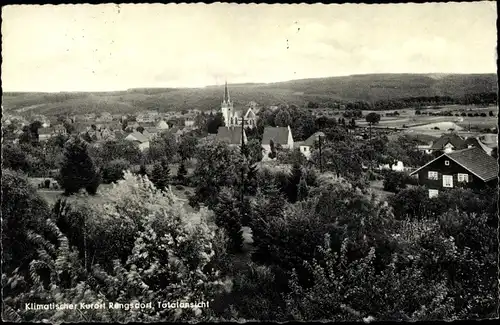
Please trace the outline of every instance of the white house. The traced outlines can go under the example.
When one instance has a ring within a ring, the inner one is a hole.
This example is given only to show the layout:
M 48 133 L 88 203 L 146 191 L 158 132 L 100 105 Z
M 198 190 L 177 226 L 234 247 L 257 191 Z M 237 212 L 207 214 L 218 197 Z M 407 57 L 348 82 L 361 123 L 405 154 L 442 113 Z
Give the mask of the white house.
M 263 155 L 263 160 L 267 160 L 272 150 L 271 146 L 273 145 L 275 148 L 278 146 L 284 149 L 288 149 L 290 150 L 294 148 L 294 142 L 290 126 L 286 127 L 267 127 L 264 129 L 262 141 L 262 146 L 264 150 Z
M 379 169 L 382 170 L 391 170 L 395 171 L 402 172 L 406 170 L 402 161 L 398 161 L 394 164 L 391 164 L 379 165 Z
M 193 127 L 195 123 L 195 121 L 193 120 L 188 119 L 184 121 L 184 126 L 187 127 Z
M 170 129 L 169 128 L 169 126 L 167 122 L 163 120 L 161 120 L 156 124 L 156 128 L 162 130 Z
M 299 148 L 300 152 L 308 159 L 310 159 L 311 153 L 312 148 L 317 141 L 318 141 L 320 137 L 325 137 L 325 134 L 322 132 L 316 132 L 307 139 L 304 141 L 300 142 L 296 142 L 295 141 L 294 146 Z

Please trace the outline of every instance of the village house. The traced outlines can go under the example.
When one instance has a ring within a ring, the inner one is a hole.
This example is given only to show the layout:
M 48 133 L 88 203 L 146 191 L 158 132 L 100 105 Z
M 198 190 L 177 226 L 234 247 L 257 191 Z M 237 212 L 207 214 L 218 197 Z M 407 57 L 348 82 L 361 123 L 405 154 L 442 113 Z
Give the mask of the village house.
M 216 136 L 216 140 L 221 141 L 227 143 L 230 147 L 236 146 L 240 146 L 243 142 L 246 143 L 247 139 L 246 134 L 244 129 L 242 130 L 241 126 L 239 127 L 224 127 L 222 126 L 218 128 L 218 131 Z
M 66 127 L 64 125 L 60 124 L 53 126 L 54 132 L 56 135 L 58 134 L 65 135 L 67 134 L 67 132 Z
M 39 128 L 38 131 L 39 141 L 45 141 L 49 139 L 49 138 L 53 136 L 54 132 L 53 128 L 47 127 L 45 128 Z
M 167 122 L 166 123 L 163 119 L 159 121 L 156 124 L 156 128 L 160 129 L 161 130 L 165 130 L 169 129 L 169 126 Z
M 111 114 L 107 112 L 102 112 L 100 116 L 97 119 L 96 117 L 96 122 L 100 123 L 104 123 L 113 121 L 113 118 Z
M 294 143 L 294 147 L 298 147 L 301 153 L 308 159 L 310 159 L 311 155 L 311 150 L 316 142 L 319 141 L 320 136 L 321 137 L 325 138 L 325 134 L 322 132 L 316 132 L 304 141 Z
M 155 112 L 151 111 L 149 112 L 139 113 L 136 117 L 136 121 L 140 123 L 150 122 L 154 123 L 159 116 L 158 112 Z
M 442 152 L 450 152 L 467 148 L 467 145 L 464 139 L 463 139 L 458 135 L 454 133 L 444 134 L 438 139 L 432 143 L 429 149 L 432 153 L 437 151 Z
M 388 164 L 380 165 L 378 167 L 379 170 L 390 170 L 400 172 L 407 170 L 402 161 L 394 161 L 396 162 L 392 164 Z
M 143 134 L 145 133 L 149 134 L 150 139 L 154 138 L 155 137 L 163 131 L 155 127 L 144 127 L 144 131 Z
M 83 118 L 85 119 L 83 120 L 90 121 L 95 121 L 96 117 L 96 114 L 94 113 L 87 113 L 89 114 L 85 114 Z
M 187 127 L 193 127 L 195 123 L 195 121 L 190 119 L 186 119 L 184 122 L 184 126 Z
M 279 147 L 290 150 L 294 148 L 294 142 L 290 126 L 286 127 L 266 127 L 263 132 L 262 143 L 264 160 L 268 160 L 267 159 L 272 151 L 272 145 L 276 149 Z
M 419 184 L 426 186 L 429 192 L 429 197 L 434 197 L 438 195 L 440 191 L 460 186 L 464 186 L 469 188 L 478 189 L 497 185 L 498 177 L 498 165 L 496 159 L 488 155 L 483 149 L 474 147 L 464 149 L 445 153 L 411 173 L 409 176 L 418 175 Z
M 139 126 L 142 126 L 137 122 L 128 122 L 126 128 L 125 126 L 125 131 L 132 132 L 136 130 Z
M 136 131 L 131 133 L 125 137 L 125 140 L 130 141 L 131 141 L 138 144 L 140 150 L 142 151 L 148 148 L 150 144 L 150 140 L 147 135 L 145 135 L 139 132 Z

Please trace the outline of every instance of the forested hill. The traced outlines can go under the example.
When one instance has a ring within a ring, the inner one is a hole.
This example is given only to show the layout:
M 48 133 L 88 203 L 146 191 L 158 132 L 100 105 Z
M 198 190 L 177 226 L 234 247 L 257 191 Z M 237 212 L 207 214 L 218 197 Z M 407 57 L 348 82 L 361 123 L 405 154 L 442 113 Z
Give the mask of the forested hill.
M 275 105 L 281 103 L 302 105 L 311 101 L 322 105 L 342 101 L 373 101 L 414 97 L 447 96 L 454 98 L 461 98 L 468 94 L 497 92 L 497 76 L 493 74 L 369 74 L 338 77 L 305 79 L 266 84 L 230 84 L 230 93 L 237 106 L 244 105 L 253 100 L 262 105 Z M 218 108 L 223 92 L 223 86 L 209 86 L 204 88 L 170 88 L 166 89 L 154 88 L 130 89 L 125 91 L 94 93 L 89 92 L 71 93 L 3 93 L 2 103 L 5 111 L 31 112 L 43 114 L 84 113 L 107 111 L 113 113 L 130 113 L 147 109 L 172 110 L 195 109 L 205 110 Z

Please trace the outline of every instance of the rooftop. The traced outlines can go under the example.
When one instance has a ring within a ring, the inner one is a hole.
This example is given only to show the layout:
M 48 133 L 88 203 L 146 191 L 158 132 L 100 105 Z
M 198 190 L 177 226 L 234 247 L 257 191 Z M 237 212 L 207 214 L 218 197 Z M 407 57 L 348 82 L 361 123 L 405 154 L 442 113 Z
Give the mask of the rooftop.
M 224 127 L 220 126 L 218 130 L 216 137 L 217 140 L 227 142 L 230 144 L 238 144 L 238 145 L 242 143 L 242 128 L 240 127 Z
M 287 127 L 266 127 L 264 130 L 262 139 L 262 143 L 265 144 L 269 144 L 272 139 L 275 144 L 278 144 L 283 145 L 288 144 L 288 140 L 289 128 Z
M 448 157 L 485 181 L 491 180 L 498 176 L 498 164 L 496 159 L 490 156 L 481 148 L 474 147 L 472 148 L 464 149 L 445 154 Z
M 444 134 L 431 145 L 431 149 L 436 150 L 442 150 L 449 143 L 450 143 L 458 150 L 467 148 L 467 143 L 461 137 L 454 133 L 450 133 L 452 134 Z

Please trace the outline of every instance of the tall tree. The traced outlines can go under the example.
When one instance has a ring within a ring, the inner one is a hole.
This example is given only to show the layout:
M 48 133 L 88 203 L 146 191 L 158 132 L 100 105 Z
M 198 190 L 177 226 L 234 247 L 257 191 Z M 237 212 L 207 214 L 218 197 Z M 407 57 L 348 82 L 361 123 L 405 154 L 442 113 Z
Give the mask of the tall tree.
M 65 145 L 63 156 L 64 155 L 59 177 L 61 186 L 64 190 L 66 195 L 74 194 L 81 189 L 86 189 L 87 186 L 94 185 L 95 187 L 95 182 L 98 182 L 98 172 L 94 163 L 87 151 L 87 143 L 77 136 L 73 136 Z
M 170 180 L 170 170 L 167 162 L 165 158 L 160 162 L 156 162 L 154 165 L 152 170 L 150 179 L 157 189 L 164 190 L 167 188 Z
M 186 180 L 187 170 L 185 166 L 185 162 L 183 161 L 182 161 L 179 166 L 179 167 L 177 171 L 177 179 L 182 183 L 184 183 Z
M 287 126 L 291 125 L 292 121 L 290 114 L 285 110 L 283 109 L 276 114 L 274 121 L 276 126 L 281 127 L 287 127 Z
M 178 146 L 178 151 L 179 155 L 183 161 L 191 158 L 195 156 L 196 149 L 198 142 L 198 138 L 192 135 L 186 135 L 181 137 L 180 142 Z
M 236 193 L 230 188 L 225 187 L 219 192 L 217 203 L 214 208 L 215 220 L 217 226 L 225 230 L 229 239 L 229 249 L 233 252 L 240 252 L 243 244 L 242 227 L 241 203 Z
M 302 201 L 306 199 L 308 195 L 308 187 L 306 182 L 305 177 L 302 176 L 298 185 L 297 192 L 297 199 L 298 201 Z
M 206 143 L 201 143 L 198 147 L 196 158 L 197 162 L 192 178 L 195 189 L 195 193 L 194 200 L 198 203 L 202 202 L 211 207 L 217 200 L 217 196 L 221 188 L 225 186 L 231 187 L 238 184 L 240 177 L 241 158 L 239 152 L 225 143 L 214 141 L 209 141 Z

